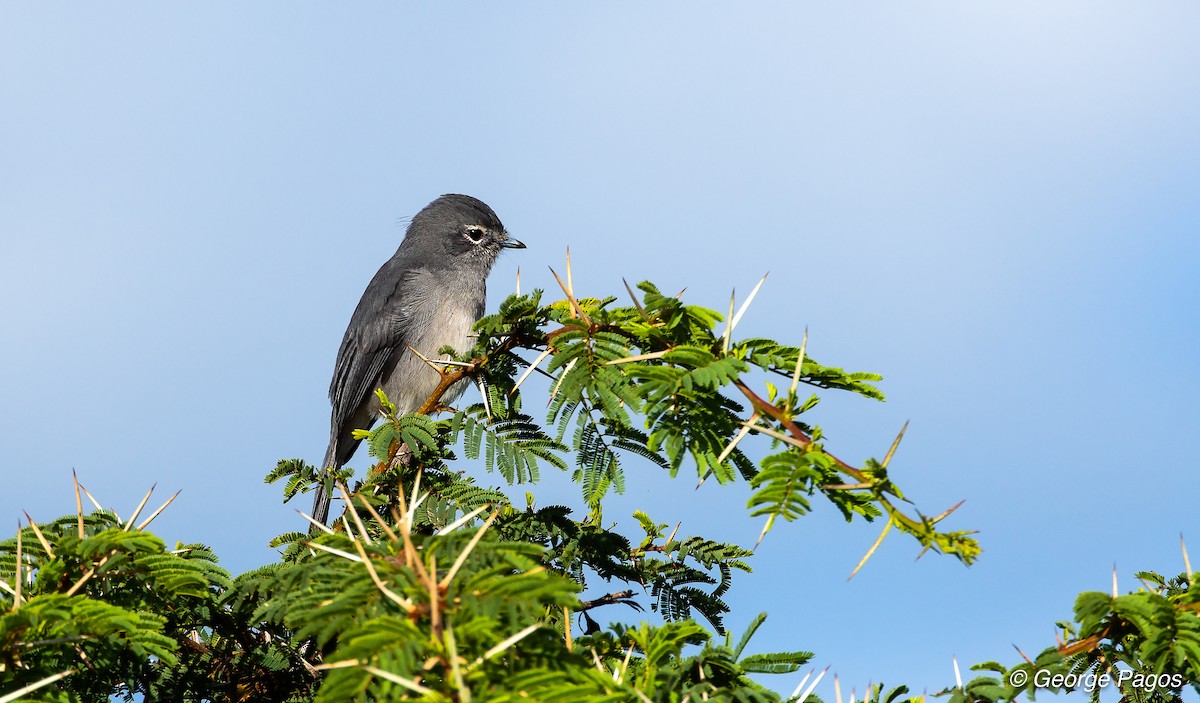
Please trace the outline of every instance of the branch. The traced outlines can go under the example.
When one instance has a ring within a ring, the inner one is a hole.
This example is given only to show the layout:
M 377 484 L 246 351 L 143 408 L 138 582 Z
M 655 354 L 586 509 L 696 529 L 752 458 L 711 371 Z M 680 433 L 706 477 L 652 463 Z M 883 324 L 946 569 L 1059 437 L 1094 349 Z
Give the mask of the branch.
M 418 408 L 416 412 L 427 415 L 433 413 L 441 404 L 441 399 L 449 388 L 460 381 L 472 377 L 481 368 L 487 365 L 490 358 L 506 353 L 519 346 L 547 343 L 556 336 L 566 331 L 570 327 L 564 327 L 557 330 L 547 333 L 544 340 L 528 339 L 525 335 L 511 334 L 505 337 L 491 355 L 485 355 L 471 361 L 469 365 L 457 367 L 454 371 L 439 371 L 441 378 L 437 386 L 423 404 Z
M 780 422 L 796 440 L 807 447 L 813 443 L 811 438 L 797 425 L 787 413 L 758 396 L 743 381 L 739 379 L 732 382 L 746 397 L 757 411 Z M 911 530 L 920 532 L 924 521 L 917 521 L 901 512 L 883 495 L 876 493 L 876 498 L 892 518 Z M 821 450 L 834 461 L 841 470 L 863 483 L 874 485 L 874 481 L 865 473 L 841 460 L 827 451 Z
M 633 596 L 633 590 L 626 590 L 617 592 L 610 593 L 594 600 L 582 601 L 580 606 L 577 610 L 581 612 L 589 610 L 601 606 L 621 602 Z
M 766 401 L 756 394 L 739 378 L 732 383 L 742 392 L 760 414 L 768 415 L 782 424 L 796 440 L 807 446 L 812 444 L 812 439 L 782 410 Z M 869 478 L 860 470 L 846 463 L 830 453 L 826 451 L 824 453 L 828 456 L 845 472 L 861 482 L 868 482 Z

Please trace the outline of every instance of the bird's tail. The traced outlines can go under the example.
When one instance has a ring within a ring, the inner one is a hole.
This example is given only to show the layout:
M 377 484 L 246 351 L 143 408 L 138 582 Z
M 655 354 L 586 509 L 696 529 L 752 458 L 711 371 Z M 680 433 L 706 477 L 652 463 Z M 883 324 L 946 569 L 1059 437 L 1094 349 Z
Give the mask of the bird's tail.
M 328 490 L 320 482 L 316 487 L 311 515 L 312 519 L 323 524 L 327 521 L 330 507 L 332 486 Z M 336 438 L 332 438 L 324 460 L 320 474 L 322 478 L 326 476 L 328 472 L 336 471 L 340 466 L 336 454 Z M 310 533 L 316 530 L 315 526 L 310 529 Z

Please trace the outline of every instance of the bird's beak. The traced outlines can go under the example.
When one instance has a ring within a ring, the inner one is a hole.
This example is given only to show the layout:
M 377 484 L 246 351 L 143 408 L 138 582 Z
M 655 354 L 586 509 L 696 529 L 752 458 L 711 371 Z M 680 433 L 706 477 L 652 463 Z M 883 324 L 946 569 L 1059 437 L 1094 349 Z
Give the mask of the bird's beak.
M 527 246 L 522 242 L 514 238 L 509 237 L 500 245 L 502 248 L 506 248 L 523 249 Z

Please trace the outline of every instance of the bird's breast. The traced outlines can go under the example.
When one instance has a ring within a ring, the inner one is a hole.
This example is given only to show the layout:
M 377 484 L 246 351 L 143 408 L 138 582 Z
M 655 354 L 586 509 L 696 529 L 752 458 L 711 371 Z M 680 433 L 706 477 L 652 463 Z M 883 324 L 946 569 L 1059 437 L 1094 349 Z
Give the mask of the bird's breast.
M 476 321 L 473 304 L 468 310 L 466 306 L 450 303 L 438 309 L 431 309 L 421 316 L 423 324 L 409 326 L 415 328 L 408 344 L 423 356 L 432 359 L 438 357 L 438 349 L 448 345 L 459 351 L 465 351 L 472 346 L 471 328 Z
M 421 292 L 408 296 L 403 335 L 406 347 L 400 350 L 399 360 L 389 376 L 382 380 L 381 386 L 390 399 L 404 412 L 417 410 L 436 389 L 441 379 L 437 369 L 447 367 L 427 363 L 421 356 L 432 361 L 447 359 L 446 355 L 437 353 L 442 347 L 449 346 L 460 352 L 468 351 L 475 343 L 471 330 L 483 305 L 484 292 L 481 285 L 428 276 L 417 279 L 410 288 Z M 465 390 L 466 382 L 458 383 L 442 396 L 442 402 L 451 403 Z

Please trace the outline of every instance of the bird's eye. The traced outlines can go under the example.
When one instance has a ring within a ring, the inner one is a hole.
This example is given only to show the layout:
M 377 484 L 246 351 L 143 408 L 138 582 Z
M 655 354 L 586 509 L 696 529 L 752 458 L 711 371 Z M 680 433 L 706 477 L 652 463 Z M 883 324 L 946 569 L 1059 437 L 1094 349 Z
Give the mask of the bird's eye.
M 465 236 L 473 243 L 478 243 L 484 238 L 485 231 L 482 227 L 467 227 L 464 232 Z

